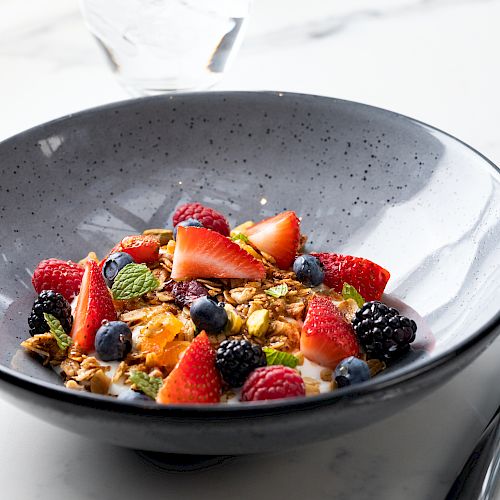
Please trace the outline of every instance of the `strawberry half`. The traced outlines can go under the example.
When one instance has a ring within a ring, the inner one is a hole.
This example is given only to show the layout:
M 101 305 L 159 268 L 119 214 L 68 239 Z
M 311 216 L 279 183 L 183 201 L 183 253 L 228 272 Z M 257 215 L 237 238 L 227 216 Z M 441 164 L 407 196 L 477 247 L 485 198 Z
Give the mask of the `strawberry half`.
M 101 270 L 106 260 L 112 253 L 119 252 L 124 252 L 129 254 L 133 258 L 135 263 L 142 263 L 149 264 L 159 261 L 159 256 L 160 242 L 155 236 L 149 235 L 131 235 L 124 238 L 109 251 L 107 255 L 99 264 Z
M 85 269 L 74 315 L 74 321 L 71 334 L 73 341 L 79 348 L 85 352 L 89 352 L 94 350 L 94 345 L 95 335 L 104 320 L 112 321 L 116 319 L 116 314 L 110 293 L 103 278 L 98 265 L 95 261 L 88 259 L 85 264 Z
M 231 240 L 214 231 L 202 228 L 178 226 L 171 276 L 174 279 L 201 278 L 230 278 L 261 279 L 265 277 L 266 273 L 264 265 Z
M 287 211 L 272 217 L 264 220 L 250 227 L 244 231 L 249 240 L 254 246 L 272 256 L 275 260 L 278 267 L 282 269 L 288 269 L 292 264 L 295 258 L 299 246 L 300 234 L 300 222 L 294 211 Z
M 210 343 L 206 334 L 203 330 L 194 340 L 186 350 L 174 369 L 165 380 L 157 396 L 157 402 L 162 404 L 181 403 L 216 403 L 220 402 L 221 386 L 221 378 L 215 364 L 216 354 Z
M 334 369 L 341 360 L 347 357 L 359 355 L 359 346 L 352 325 L 346 322 L 331 298 L 321 295 L 315 295 L 310 301 L 300 340 L 300 349 L 306 358 L 323 366 Z
M 332 253 L 311 253 L 323 263 L 325 274 L 324 284 L 340 293 L 345 282 L 354 286 L 361 295 L 367 301 L 380 300 L 390 276 L 388 271 L 372 261 L 363 258 Z

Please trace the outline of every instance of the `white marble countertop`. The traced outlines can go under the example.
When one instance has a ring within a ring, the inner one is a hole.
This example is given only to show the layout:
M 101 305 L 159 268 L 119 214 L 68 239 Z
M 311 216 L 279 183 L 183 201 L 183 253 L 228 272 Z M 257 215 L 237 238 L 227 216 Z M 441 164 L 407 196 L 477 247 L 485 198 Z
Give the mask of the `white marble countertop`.
M 467 369 L 422 402 L 384 421 L 345 436 L 284 454 L 240 458 L 217 469 L 185 475 L 167 474 L 147 464 L 133 452 L 90 441 L 43 423 L 0 400 L 0 483 L 4 499 L 123 499 L 143 497 L 173 499 L 203 498 L 338 499 L 430 500 L 442 498 L 500 400 L 499 372 L 500 338 Z M 317 0 L 254 0 L 253 14 L 245 42 L 231 70 L 216 89 L 275 89 L 328 95 L 364 102 L 410 115 L 454 134 L 499 164 L 500 67 L 498 63 L 500 0 L 352 0 L 348 2 Z M 0 139 L 42 122 L 87 107 L 128 98 L 112 77 L 96 45 L 84 28 L 75 0 L 0 0 Z

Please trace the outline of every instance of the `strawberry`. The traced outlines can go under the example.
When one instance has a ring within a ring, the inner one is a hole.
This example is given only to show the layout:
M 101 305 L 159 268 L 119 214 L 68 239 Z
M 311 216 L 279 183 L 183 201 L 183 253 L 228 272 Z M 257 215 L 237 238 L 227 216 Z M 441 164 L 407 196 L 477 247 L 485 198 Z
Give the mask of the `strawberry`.
M 143 263 L 150 264 L 159 260 L 160 241 L 155 236 L 147 235 L 132 235 L 124 238 L 108 252 L 107 256 L 99 264 L 101 271 L 107 258 L 112 254 L 116 252 L 124 252 L 129 254 L 133 258 L 136 263 Z
M 104 320 L 112 321 L 116 319 L 116 314 L 111 297 L 103 277 L 99 269 L 99 265 L 95 261 L 88 259 L 85 264 L 85 270 L 74 316 L 74 321 L 71 335 L 75 344 L 86 353 L 94 350 L 94 343 L 95 335 Z
M 165 380 L 157 396 L 157 402 L 164 404 L 179 403 L 216 403 L 220 402 L 221 386 L 221 378 L 215 364 L 216 354 L 205 332 L 203 330 L 193 341 L 186 350 L 174 369 Z
M 59 259 L 51 258 L 40 262 L 35 269 L 32 278 L 32 283 L 34 288 L 38 294 L 45 290 L 53 290 L 61 294 L 66 300 L 71 301 L 79 292 L 84 272 L 83 266 L 71 261 L 64 261 Z
M 306 318 L 302 330 L 300 342 L 300 349 L 306 358 L 323 366 L 334 369 L 342 359 L 351 356 L 356 356 L 359 352 L 359 346 L 352 325 L 344 320 L 342 315 L 330 297 L 322 295 L 315 295 L 309 302 Z
M 230 227 L 225 217 L 219 212 L 211 208 L 205 206 L 199 203 L 187 203 L 177 208 L 177 209 L 173 216 L 173 224 L 175 228 L 179 223 L 191 218 L 196 220 L 202 224 L 204 228 L 214 230 L 225 236 L 229 236 L 230 232 Z
M 171 275 L 172 279 L 203 278 L 232 278 L 263 279 L 266 274 L 263 264 L 252 256 L 231 240 L 214 231 L 203 228 L 178 226 L 178 230 Z
M 390 277 L 390 272 L 369 260 L 362 258 L 332 253 L 311 253 L 323 263 L 325 275 L 324 284 L 340 293 L 345 282 L 355 287 L 362 297 L 367 301 L 379 300 L 383 293 L 386 285 Z
M 274 258 L 277 266 L 283 269 L 288 269 L 292 264 L 295 258 L 299 246 L 300 234 L 300 222 L 294 211 L 287 211 L 272 217 L 264 220 L 244 230 L 244 233 L 252 244 L 260 250 L 265 252 Z

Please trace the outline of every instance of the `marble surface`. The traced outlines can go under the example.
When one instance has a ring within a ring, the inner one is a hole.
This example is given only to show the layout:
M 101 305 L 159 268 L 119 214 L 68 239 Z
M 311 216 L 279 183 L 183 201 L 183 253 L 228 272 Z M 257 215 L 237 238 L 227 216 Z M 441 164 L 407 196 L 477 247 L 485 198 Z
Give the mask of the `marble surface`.
M 288 453 L 239 458 L 216 469 L 184 475 L 166 473 L 150 465 L 133 452 L 90 441 L 43 423 L 0 400 L 0 481 L 4 498 L 29 499 L 123 499 L 147 496 L 169 499 L 185 498 L 356 499 L 441 499 L 500 401 L 499 373 L 500 338 L 467 369 L 420 403 L 388 419 L 348 435 Z M 243 46 L 232 68 L 216 89 L 275 89 L 329 95 L 369 103 L 410 115 L 452 133 L 500 164 L 500 135 L 498 131 L 500 72 L 498 61 L 500 0 L 352 0 L 348 2 L 317 0 L 254 0 L 251 23 Z M 110 73 L 98 49 L 86 31 L 74 0 L 0 0 L 0 139 L 47 120 L 91 106 L 127 98 Z

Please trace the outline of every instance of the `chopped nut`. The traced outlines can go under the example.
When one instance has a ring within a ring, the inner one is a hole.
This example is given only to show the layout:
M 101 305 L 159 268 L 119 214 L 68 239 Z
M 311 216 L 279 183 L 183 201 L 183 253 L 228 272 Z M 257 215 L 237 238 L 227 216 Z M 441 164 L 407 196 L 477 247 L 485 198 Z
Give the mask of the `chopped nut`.
M 67 389 L 78 390 L 82 391 L 86 389 L 85 388 L 84 386 L 78 383 L 74 380 L 70 379 L 65 382 L 65 387 L 69 388 Z
M 111 382 L 110 378 L 106 375 L 102 369 L 96 372 L 90 381 L 90 389 L 92 393 L 103 394 L 107 394 L 110 386 Z
M 249 301 L 253 298 L 256 293 L 256 288 L 252 287 L 241 287 L 230 290 L 230 294 L 232 298 L 237 304 L 241 304 L 245 303 Z
M 337 306 L 339 310 L 346 320 L 346 321 L 350 322 L 354 319 L 355 315 L 359 308 L 355 300 L 350 298 L 346 300 L 341 301 Z
M 310 377 L 303 377 L 304 382 L 305 386 L 306 396 L 316 395 L 320 393 L 320 382 Z
M 159 241 L 161 246 L 166 246 L 169 241 L 173 239 L 173 231 L 169 229 L 159 228 L 157 229 L 148 229 L 144 231 L 143 232 L 144 235 L 152 235 L 157 237 Z
M 377 359 L 371 359 L 367 361 L 367 362 L 370 372 L 371 377 L 375 376 L 378 373 L 382 371 L 386 368 L 386 364 L 382 361 Z
M 21 346 L 28 350 L 37 354 L 44 358 L 44 364 L 50 363 L 53 364 L 58 364 L 66 358 L 66 350 L 62 350 L 58 347 L 56 339 L 49 333 L 45 333 L 43 334 L 38 334 L 22 342 Z
M 121 378 L 125 376 L 127 372 L 128 368 L 127 362 L 121 361 L 112 379 L 112 382 L 115 383 L 119 382 Z
M 72 359 L 68 358 L 66 358 L 61 364 L 61 371 L 69 378 L 75 377 L 80 367 L 80 364 L 76 361 Z
M 331 369 L 327 368 L 323 368 L 320 372 L 320 376 L 321 380 L 328 382 L 331 382 L 333 378 L 333 372 Z
M 292 317 L 296 319 L 302 319 L 303 313 L 305 309 L 305 304 L 302 302 L 296 302 L 286 305 L 286 306 L 285 310 L 287 315 Z
M 226 311 L 228 319 L 226 326 L 223 332 L 228 335 L 234 335 L 239 333 L 243 324 L 243 320 L 237 313 L 234 307 L 230 304 L 225 304 L 224 308 Z
M 246 323 L 249 335 L 256 337 L 261 337 L 265 335 L 269 327 L 269 311 L 266 309 L 260 309 L 253 312 L 247 319 Z

